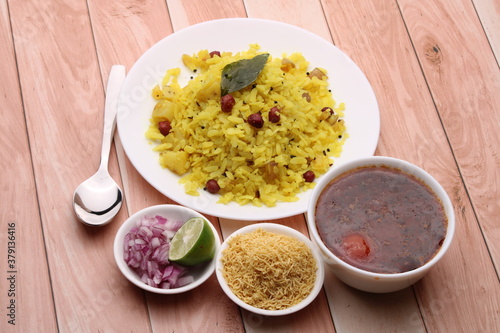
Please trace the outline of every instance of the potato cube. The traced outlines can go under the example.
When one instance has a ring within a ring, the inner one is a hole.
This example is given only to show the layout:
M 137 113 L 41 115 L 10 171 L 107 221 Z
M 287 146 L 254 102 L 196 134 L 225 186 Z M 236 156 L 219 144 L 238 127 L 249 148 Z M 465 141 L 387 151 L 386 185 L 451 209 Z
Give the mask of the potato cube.
M 161 153 L 160 160 L 161 165 L 166 168 L 179 175 L 181 175 L 187 172 L 189 168 L 188 156 L 189 156 L 187 152 L 183 151 L 165 151 Z

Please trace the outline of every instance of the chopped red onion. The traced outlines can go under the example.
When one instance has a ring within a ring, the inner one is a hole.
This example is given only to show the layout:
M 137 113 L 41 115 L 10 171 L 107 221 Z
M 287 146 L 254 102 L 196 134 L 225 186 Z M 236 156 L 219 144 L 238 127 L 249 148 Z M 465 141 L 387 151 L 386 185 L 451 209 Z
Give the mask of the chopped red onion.
M 187 275 L 188 271 L 187 267 L 172 263 L 168 261 L 170 242 L 175 233 L 179 230 L 183 223 L 182 221 L 173 221 L 158 215 L 154 216 L 146 216 L 137 221 L 135 226 L 125 235 L 124 242 L 124 259 L 128 266 L 132 268 L 138 275 L 143 282 L 151 286 L 166 289 L 178 288 L 193 282 L 194 280 L 191 275 Z
M 179 277 L 177 281 L 177 283 L 178 285 L 183 286 L 191 283 L 195 281 L 194 280 L 193 276 L 189 275 L 184 275 L 186 276 Z

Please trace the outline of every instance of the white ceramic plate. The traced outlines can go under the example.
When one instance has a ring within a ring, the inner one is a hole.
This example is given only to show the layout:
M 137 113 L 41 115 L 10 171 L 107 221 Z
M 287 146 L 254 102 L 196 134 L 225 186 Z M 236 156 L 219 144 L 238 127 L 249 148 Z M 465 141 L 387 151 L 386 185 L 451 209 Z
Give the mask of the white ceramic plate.
M 156 44 L 143 54 L 129 71 L 123 86 L 118 106 L 117 125 L 121 141 L 128 158 L 140 174 L 154 187 L 163 194 L 176 202 L 206 214 L 225 218 L 243 220 L 270 220 L 287 217 L 306 212 L 311 190 L 299 194 L 299 201 L 291 203 L 279 203 L 274 207 L 256 207 L 250 204 L 243 206 L 236 203 L 217 204 L 218 197 L 200 189 L 200 196 L 192 196 L 185 193 L 183 185 L 178 183 L 179 176 L 160 166 L 157 153 L 152 151 L 153 145 L 144 137 L 155 102 L 151 95 L 152 88 L 161 81 L 167 69 L 178 67 L 184 69 L 179 79 L 182 86 L 186 84 L 192 73 L 183 66 L 181 59 L 182 54 L 193 54 L 203 49 L 236 52 L 248 50 L 250 43 L 258 43 L 263 51 L 280 58 L 283 53 L 301 52 L 312 66 L 325 68 L 328 72 L 330 88 L 337 102 L 344 102 L 346 106 L 345 119 L 349 137 L 345 143 L 341 157 L 336 159 L 333 167 L 349 160 L 373 155 L 377 145 L 380 128 L 379 110 L 375 95 L 366 77 L 350 58 L 331 43 L 316 35 L 303 29 L 283 23 L 260 19 L 239 18 L 210 21 L 191 26 L 168 36 Z

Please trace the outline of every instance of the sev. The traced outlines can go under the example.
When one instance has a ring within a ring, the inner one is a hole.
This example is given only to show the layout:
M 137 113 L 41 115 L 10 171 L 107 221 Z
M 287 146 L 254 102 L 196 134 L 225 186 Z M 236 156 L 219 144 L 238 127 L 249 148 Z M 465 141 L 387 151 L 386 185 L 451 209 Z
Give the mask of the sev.
M 298 303 L 308 296 L 312 290 L 315 282 L 317 268 L 316 261 L 310 249 L 301 241 L 293 237 L 269 232 L 260 228 L 252 232 L 235 235 L 228 240 L 228 246 L 222 253 L 221 261 L 222 265 L 222 274 L 232 292 L 245 303 L 258 308 L 269 310 L 279 310 L 288 308 Z
M 301 53 L 283 54 L 281 58 L 270 56 L 261 73 L 253 84 L 231 94 L 237 102 L 230 113 L 221 112 L 220 97 L 221 72 L 225 65 L 238 60 L 252 58 L 259 53 L 259 44 L 251 44 L 248 51 L 235 53 L 221 51 L 221 56 L 210 57 L 208 50 L 201 50 L 196 54 L 182 56 L 183 63 L 193 72 L 191 78 L 183 88 L 179 82 L 180 68 L 168 69 L 162 83 L 153 89 L 152 96 L 156 101 L 146 136 L 154 145 L 153 150 L 159 153 L 159 162 L 162 166 L 181 176 L 180 181 L 188 195 L 198 196 L 208 180 L 215 179 L 220 187 L 218 202 L 223 204 L 234 201 L 242 205 L 250 204 L 272 207 L 278 202 L 293 202 L 298 200 L 297 194 L 314 187 L 315 183 L 304 181 L 303 173 L 312 170 L 317 177 L 326 172 L 333 163 L 332 158 L 340 156 L 343 144 L 348 135 L 343 117 L 344 104 L 335 102 L 328 87 L 327 77 L 309 77 L 309 63 Z M 276 125 L 266 120 L 263 128 L 255 129 L 246 122 L 250 114 L 259 113 L 266 119 L 272 106 L 280 109 L 281 120 Z M 159 132 L 159 123 L 166 120 L 171 121 L 171 132 L 165 136 Z M 329 107 L 335 114 L 326 121 L 323 107 Z

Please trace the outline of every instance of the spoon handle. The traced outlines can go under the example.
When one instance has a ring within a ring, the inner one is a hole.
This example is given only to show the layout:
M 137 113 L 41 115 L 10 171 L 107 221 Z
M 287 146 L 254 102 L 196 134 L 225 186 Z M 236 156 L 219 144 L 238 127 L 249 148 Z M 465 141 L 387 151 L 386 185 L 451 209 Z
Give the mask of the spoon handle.
M 104 126 L 101 155 L 101 160 L 99 170 L 107 170 L 110 150 L 114 132 L 116 125 L 117 104 L 122 85 L 125 78 L 125 67 L 122 65 L 113 65 L 110 72 L 107 85 L 105 102 L 104 119 Z

